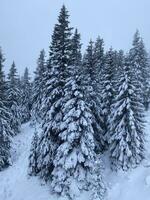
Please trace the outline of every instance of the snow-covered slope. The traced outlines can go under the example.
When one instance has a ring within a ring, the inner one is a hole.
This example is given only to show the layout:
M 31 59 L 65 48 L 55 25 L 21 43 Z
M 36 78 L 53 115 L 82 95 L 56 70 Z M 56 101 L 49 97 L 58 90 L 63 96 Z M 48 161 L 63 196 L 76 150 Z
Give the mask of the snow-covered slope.
M 12 156 L 13 161 L 12 166 L 5 170 L 0 173 L 0 200 L 55 200 L 58 199 L 50 194 L 49 187 L 45 185 L 41 185 L 40 180 L 36 177 L 29 178 L 27 175 L 28 161 L 29 151 L 34 129 L 29 126 L 29 123 L 22 125 L 22 130 L 20 134 L 13 139 L 13 143 Z M 141 200 L 150 200 L 150 110 L 146 115 L 146 121 L 147 119 L 146 128 L 147 137 L 146 150 L 146 160 L 137 168 L 127 172 L 123 172 L 121 171 L 117 173 L 113 172 L 109 169 L 109 164 L 106 168 L 105 173 L 105 178 L 108 184 L 108 200 L 134 200 L 132 199 Z M 78 200 L 88 200 L 87 196 L 82 195 L 82 197 Z
M 41 186 L 39 180 L 38 182 L 37 178 L 32 178 L 32 179 L 27 176 L 28 160 L 29 153 L 31 141 L 33 134 L 34 129 L 29 126 L 29 123 L 26 124 L 22 126 L 21 134 L 15 137 L 13 141 L 12 160 L 13 161 L 12 166 L 2 172 L 0 172 L 0 200 L 48 200 L 50 196 L 49 192 L 48 187 L 44 186 Z

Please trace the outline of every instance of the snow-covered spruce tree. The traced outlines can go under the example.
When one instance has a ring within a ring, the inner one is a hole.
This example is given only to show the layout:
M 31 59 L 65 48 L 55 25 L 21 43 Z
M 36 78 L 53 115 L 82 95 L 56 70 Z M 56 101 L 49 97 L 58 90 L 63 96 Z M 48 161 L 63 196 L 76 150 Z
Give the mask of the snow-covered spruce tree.
M 10 127 L 10 114 L 6 106 L 6 87 L 5 76 L 3 70 L 3 63 L 5 59 L 4 59 L 1 48 L 0 49 L 0 171 L 2 170 L 11 164 L 10 159 L 10 154 L 11 136 L 13 135 L 12 131 Z
M 94 71 L 96 78 L 95 78 L 97 82 L 97 89 L 99 89 L 99 95 L 101 95 L 102 89 L 102 75 L 105 61 L 104 48 L 104 43 L 103 39 L 100 38 L 100 36 L 98 36 L 94 45 L 93 51 L 95 52 L 93 52 L 94 60 L 95 69 Z
M 120 51 L 114 51 L 114 66 L 113 79 L 112 79 L 114 87 L 114 93 L 116 94 L 118 93 L 119 85 L 118 83 L 120 79 L 120 73 L 121 75 L 124 68 L 124 66 L 125 56 L 123 50 L 118 50 Z
M 139 87 L 142 87 L 141 96 L 143 100 L 142 100 L 145 107 L 146 109 L 148 106 L 149 99 L 148 94 L 149 96 L 148 92 L 150 87 L 150 68 L 148 60 L 148 55 L 146 51 L 145 46 L 141 37 L 140 36 L 139 31 L 137 30 L 134 36 L 133 41 L 132 47 L 130 50 L 130 62 L 132 63 L 132 67 L 133 67 L 137 76 L 137 78 L 139 81 Z
M 116 65 L 116 55 L 112 48 L 111 47 L 107 53 L 106 51 L 105 59 L 105 63 L 102 76 L 102 82 L 103 86 L 102 95 L 102 108 L 104 120 L 104 132 L 103 139 L 105 147 L 106 148 L 108 147 L 109 129 L 109 118 L 111 106 L 112 105 L 115 94 L 115 93 L 114 74 Z
M 101 56 L 102 58 L 102 55 L 97 55 L 100 53 L 97 51 L 103 51 L 99 49 L 98 48 L 98 42 L 97 43 L 95 49 L 92 41 L 90 41 L 83 59 L 83 66 L 82 64 L 83 72 L 83 79 L 82 83 L 84 88 L 84 93 L 85 99 L 89 106 L 93 114 L 93 125 L 96 142 L 97 143 L 96 147 L 98 151 L 102 150 L 103 148 L 103 137 L 102 137 L 104 133 L 103 124 L 104 124 L 102 114 L 101 104 L 100 87 L 100 80 L 99 82 L 100 70 L 101 66 L 100 62 L 104 62 L 100 60 L 99 60 L 98 56 Z M 103 48 L 101 46 L 99 48 Z M 99 45 L 103 45 L 101 44 L 99 44 Z
M 101 172 L 101 167 L 100 158 L 98 161 L 95 151 L 95 146 L 93 124 L 93 115 L 87 103 L 85 102 L 83 89 L 81 86 L 82 75 L 80 70 L 81 64 L 81 53 L 80 36 L 76 29 L 72 42 L 72 52 L 70 61 L 71 65 L 67 67 L 67 74 L 66 83 L 64 87 L 65 95 L 64 102 L 62 108 L 63 118 L 60 127 L 60 134 L 59 132 L 60 144 L 57 149 L 56 154 L 54 158 L 54 169 L 52 173 L 52 186 L 55 192 L 63 196 L 67 196 L 71 199 L 75 199 L 75 197 L 79 195 L 81 191 L 85 190 L 93 192 L 92 199 L 103 200 L 105 192 L 105 187 L 102 179 Z
M 48 181 L 51 177 L 51 173 L 53 169 L 53 162 L 55 155 L 56 150 L 60 143 L 59 132 L 60 134 L 60 126 L 62 122 L 62 107 L 64 99 L 64 88 L 66 76 L 66 69 L 69 64 L 70 60 L 71 42 L 71 30 L 68 19 L 69 17 L 68 12 L 64 5 L 60 12 L 58 19 L 58 23 L 55 25 L 54 30 L 52 37 L 52 41 L 50 47 L 50 56 L 44 79 L 45 85 L 43 97 L 42 109 L 44 113 L 43 120 L 42 128 L 42 132 L 39 141 L 39 149 L 40 155 L 38 159 L 39 173 L 40 177 Z
M 99 108 L 98 115 L 99 113 L 98 121 L 101 125 L 102 130 L 103 134 L 105 129 L 104 126 L 104 118 L 102 110 L 102 99 L 103 83 L 103 79 L 102 77 L 104 69 L 105 61 L 104 47 L 104 43 L 103 39 L 100 38 L 100 36 L 98 36 L 95 43 L 93 51 L 94 63 L 95 82 L 95 86 L 93 87 L 96 92 L 96 97 L 97 107 Z M 98 136 L 97 138 L 99 145 L 100 143 L 101 149 L 101 150 L 105 149 L 105 143 L 103 138 L 102 136 L 101 138 L 102 134 L 100 136 L 98 132 Z
M 141 39 L 140 43 L 141 59 L 141 65 L 143 66 L 142 71 L 143 77 L 142 75 L 143 79 L 142 77 L 143 81 L 142 87 L 143 89 L 142 88 L 143 91 L 143 104 L 146 109 L 148 109 L 150 101 L 149 90 L 150 92 L 150 64 L 148 54 L 145 47 L 143 40 Z
M 30 152 L 31 152 L 29 157 L 29 161 L 28 174 L 31 175 L 37 175 L 39 171 L 38 166 L 38 162 L 37 164 L 38 158 L 38 143 L 39 139 L 37 130 L 36 129 L 32 140 Z
M 144 135 L 143 106 L 139 92 L 140 88 L 138 86 L 138 81 L 132 66 L 129 62 L 126 62 L 124 69 L 120 75 L 119 86 L 119 91 L 115 98 L 115 99 L 111 107 L 110 123 L 110 127 L 109 131 L 110 131 L 108 140 L 110 145 L 109 147 L 110 151 L 110 157 L 112 169 L 116 170 L 120 169 L 127 170 L 128 168 L 135 167 L 141 162 L 144 157 Z
M 80 34 L 79 34 L 77 29 L 75 29 L 75 31 L 71 41 L 71 50 L 70 59 L 70 63 L 69 63 L 72 68 L 73 64 L 75 66 L 81 66 L 82 60 L 81 62 L 82 58 L 81 49 L 82 44 L 80 42 Z M 79 68 L 75 67 L 75 70 L 74 68 L 72 74 L 75 73 L 79 72 Z
M 33 84 L 33 90 L 32 105 L 33 103 L 32 108 L 32 118 L 35 118 L 33 119 L 40 123 L 41 122 L 42 114 L 42 110 L 41 112 L 42 108 L 41 110 L 43 96 L 45 84 L 44 83 L 44 77 L 46 69 L 45 53 L 44 48 L 42 51 L 41 49 L 40 55 L 37 62 L 37 67 L 35 72 L 35 76 Z
M 48 60 L 45 70 L 44 75 L 42 80 L 42 84 L 44 85 L 41 104 L 40 113 L 42 117 L 39 121 L 39 115 L 38 118 L 38 124 L 39 122 L 42 126 L 42 130 L 39 134 L 37 148 L 35 149 L 31 147 L 31 154 L 29 158 L 30 165 L 29 168 L 29 172 L 32 167 L 32 162 L 36 163 L 37 165 L 33 167 L 36 168 L 36 172 L 40 177 L 46 181 L 48 181 L 51 177 L 51 173 L 53 169 L 53 162 L 54 154 L 58 141 L 57 142 L 57 137 L 55 137 L 52 127 L 55 125 L 55 121 L 53 119 L 53 115 L 51 115 L 51 108 L 52 102 L 54 95 L 53 96 L 51 95 L 56 86 L 55 84 L 56 79 L 55 74 L 52 68 L 52 66 L 50 60 Z M 33 157 L 38 160 L 30 160 L 35 153 L 38 157 Z M 30 175 L 35 175 L 35 171 L 34 170 L 34 174 L 30 173 Z
M 29 121 L 31 116 L 31 106 L 32 108 L 31 102 L 32 96 L 31 92 L 32 90 L 32 86 L 30 81 L 29 72 L 28 68 L 26 66 L 24 73 L 24 74 L 21 80 L 21 112 L 22 110 L 21 122 L 24 123 Z
M 7 86 L 7 101 L 8 107 L 10 111 L 11 115 L 10 125 L 15 135 L 20 132 L 21 122 L 21 112 L 20 105 L 21 97 L 19 88 L 18 81 L 19 80 L 16 67 L 14 62 L 13 62 L 8 75 Z

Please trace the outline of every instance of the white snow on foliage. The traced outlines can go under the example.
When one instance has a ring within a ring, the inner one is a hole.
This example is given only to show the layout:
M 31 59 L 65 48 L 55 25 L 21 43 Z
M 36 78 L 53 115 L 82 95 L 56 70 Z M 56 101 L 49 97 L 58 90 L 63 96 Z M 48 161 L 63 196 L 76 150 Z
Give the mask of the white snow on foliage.
M 109 164 L 108 159 L 107 160 L 105 156 L 106 168 L 104 177 L 108 184 L 108 195 L 107 200 L 134 200 L 132 199 L 141 200 L 150 200 L 150 147 L 150 110 L 146 115 L 146 122 L 147 120 L 146 129 L 147 136 L 146 147 L 146 158 L 138 168 L 133 169 L 126 172 L 120 171 L 116 172 L 112 172 L 109 168 Z
M 59 198 L 51 194 L 49 185 L 44 184 L 36 177 L 30 177 L 27 175 L 28 165 L 28 159 L 31 141 L 34 133 L 34 129 L 29 126 L 29 123 L 23 125 L 21 130 L 21 134 L 17 135 L 13 140 L 12 150 L 11 155 L 12 153 L 12 166 L 11 166 L 0 173 L 0 200 L 58 200 L 56 199 L 62 200 L 66 200 L 63 198 Z M 150 200 L 150 139 L 150 110 L 146 117 L 147 122 L 146 131 L 147 135 L 146 152 L 146 158 L 140 166 L 136 168 L 126 172 L 121 171 L 117 172 L 112 172 L 110 169 L 108 159 L 106 154 L 104 157 L 104 163 L 106 164 L 104 176 L 107 184 L 108 190 L 108 195 L 105 200 L 134 200 L 132 199 L 141 200 Z M 89 193 L 85 193 L 81 194 L 76 196 L 80 196 L 76 200 L 89 200 Z M 79 193 L 79 191 L 73 191 L 77 189 L 72 181 L 72 187 L 73 192 Z M 70 155 L 69 159 L 75 158 L 74 155 Z M 68 165 L 70 163 L 68 159 Z

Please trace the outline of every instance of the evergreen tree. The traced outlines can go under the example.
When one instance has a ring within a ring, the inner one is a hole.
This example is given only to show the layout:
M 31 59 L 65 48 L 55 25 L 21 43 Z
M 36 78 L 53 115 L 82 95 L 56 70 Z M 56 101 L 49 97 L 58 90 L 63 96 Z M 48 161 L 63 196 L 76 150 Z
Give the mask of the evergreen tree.
M 9 109 L 10 109 L 11 115 L 10 125 L 15 135 L 20 132 L 21 122 L 21 118 L 20 101 L 21 99 L 20 92 L 18 84 L 18 79 L 19 79 L 17 74 L 17 70 L 14 61 L 10 69 L 8 76 L 7 87 L 8 87 L 7 92 L 7 101 Z
M 2 101 L 6 100 L 6 91 L 5 93 L 6 89 L 5 76 L 3 70 L 4 64 L 3 64 L 5 60 L 4 57 L 2 53 L 2 50 L 0 46 L 0 92 L 1 96 L 0 94 L 1 101 L 4 100 Z
M 111 107 L 110 124 L 110 135 L 109 139 L 110 149 L 110 156 L 112 168 L 116 170 L 122 168 L 123 170 L 127 170 L 129 168 L 137 166 L 141 162 L 144 157 L 144 136 L 143 111 L 143 107 L 139 93 L 138 81 L 134 71 L 130 62 L 126 62 L 124 69 L 120 77 L 119 84 L 119 90 Z
M 148 106 L 149 96 L 148 98 L 148 93 L 150 85 L 149 86 L 150 70 L 148 60 L 148 56 L 142 39 L 140 36 L 139 31 L 137 30 L 134 36 L 133 41 L 132 47 L 130 50 L 130 61 L 131 63 L 138 80 L 139 80 L 139 86 L 141 89 L 141 96 L 143 103 L 143 104 L 146 108 Z
M 42 51 L 41 49 L 40 55 L 37 62 L 37 67 L 35 72 L 35 76 L 33 84 L 33 94 L 32 103 L 33 101 L 32 110 L 32 114 L 34 119 L 36 119 L 36 121 L 40 122 L 42 118 L 42 107 L 41 109 L 42 104 L 43 96 L 45 85 L 44 80 L 46 68 L 45 53 L 44 48 Z
M 81 62 L 82 58 L 81 49 L 82 44 L 80 42 L 80 36 L 81 38 L 80 34 L 79 34 L 77 29 L 75 29 L 75 31 L 71 41 L 71 48 L 70 61 L 71 59 L 70 64 L 72 66 L 81 66 Z M 76 73 L 75 69 L 74 70 Z M 79 70 L 78 68 L 77 71 Z
M 102 109 L 102 100 L 103 82 L 103 74 L 105 63 L 104 45 L 104 41 L 98 36 L 95 43 L 94 50 L 93 48 L 94 66 L 95 66 L 93 72 L 94 70 L 95 76 L 95 82 L 94 91 L 96 91 L 95 95 L 97 104 L 97 108 L 95 109 L 99 112 L 96 114 L 98 114 L 96 118 L 101 127 L 98 131 L 97 137 L 96 137 L 99 144 L 100 144 L 99 146 L 101 150 L 105 149 L 105 142 L 103 141 L 103 137 L 105 129 L 104 117 Z M 100 133 L 101 131 L 101 135 Z
M 21 109 L 22 111 L 21 122 L 24 123 L 29 121 L 31 116 L 31 106 L 32 108 L 31 101 L 31 95 L 32 97 L 31 92 L 32 86 L 31 86 L 29 74 L 28 68 L 26 66 L 24 73 L 24 74 L 21 81 L 21 88 L 22 92 L 21 99 Z
M 52 187 L 54 192 L 63 195 L 69 196 L 71 198 L 75 198 L 72 189 L 75 184 L 77 191 L 84 190 L 92 190 L 95 195 L 95 200 L 98 195 L 100 200 L 104 196 L 105 190 L 100 172 L 101 167 L 96 160 L 97 158 L 95 151 L 95 143 L 93 135 L 94 133 L 92 124 L 93 120 L 93 115 L 88 105 L 84 100 L 83 90 L 80 84 L 82 79 L 79 75 L 79 66 L 81 62 L 80 36 L 76 29 L 74 36 L 71 38 L 71 32 L 72 28 L 70 28 L 68 18 L 69 16 L 65 6 L 63 6 L 58 19 L 58 24 L 55 25 L 54 32 L 52 36 L 52 42 L 50 48 L 50 57 L 46 69 L 44 79 L 45 86 L 42 103 L 43 117 L 42 131 L 39 138 L 37 150 L 32 150 L 38 152 L 37 163 L 37 174 L 46 181 L 52 180 Z M 33 155 L 32 151 L 30 155 Z
M 148 109 L 150 101 L 149 91 L 150 89 L 150 65 L 147 51 L 146 50 L 143 40 L 141 38 L 140 45 L 141 59 L 141 63 L 142 69 L 141 67 L 142 73 L 142 81 L 143 85 L 142 83 L 143 96 L 142 101 L 145 108 Z
M 5 76 L 3 70 L 4 65 L 3 64 L 5 60 L 3 56 L 1 48 L 0 49 L 0 171 L 2 170 L 11 164 L 10 159 L 10 151 L 11 139 L 12 131 L 10 127 L 10 114 L 6 106 L 6 87 Z
M 118 85 L 120 78 L 120 74 L 121 76 L 123 69 L 124 71 L 124 66 L 125 58 L 123 50 L 119 50 L 121 51 L 114 51 L 114 69 L 112 82 L 113 82 L 114 89 L 114 93 L 117 94 L 119 89 L 119 83 Z
M 100 53 L 97 51 L 101 51 L 102 47 L 102 41 L 97 41 L 95 49 L 92 41 L 90 41 L 83 59 L 83 81 L 84 93 L 85 99 L 89 106 L 92 111 L 93 115 L 93 124 L 94 132 L 95 136 L 94 136 L 97 142 L 96 148 L 98 149 L 96 150 L 102 150 L 103 146 L 102 140 L 103 132 L 103 119 L 101 106 L 101 102 L 99 84 L 100 84 L 99 79 L 100 74 L 101 62 L 104 62 L 100 60 L 99 60 L 98 56 L 102 58 L 102 52 Z M 98 49 L 98 42 L 100 43 L 99 46 L 99 50 Z
M 66 83 L 64 87 L 65 95 L 64 102 L 62 107 L 62 111 L 63 115 L 62 122 L 60 126 L 61 132 L 59 133 L 60 143 L 59 147 L 57 149 L 56 154 L 54 160 L 54 169 L 52 173 L 52 186 L 55 192 L 63 196 L 67 196 L 71 199 L 74 199 L 76 195 L 79 195 L 80 191 L 84 190 L 93 191 L 92 199 L 103 199 L 105 192 L 105 186 L 104 186 L 101 174 L 101 167 L 100 163 L 96 165 L 95 143 L 93 135 L 94 135 L 93 124 L 93 118 L 92 113 L 87 103 L 85 102 L 83 89 L 81 85 L 82 76 L 80 72 L 81 62 L 81 57 L 81 53 L 80 36 L 76 30 L 73 38 L 72 45 L 73 49 L 72 50 L 71 62 L 73 64 L 67 68 L 67 74 Z
M 115 57 L 116 59 L 115 53 L 111 47 L 108 52 L 106 52 L 105 58 L 105 62 L 102 79 L 102 84 L 103 89 L 102 92 L 102 108 L 104 120 L 104 134 L 102 139 L 105 147 L 106 148 L 108 147 L 109 129 L 109 118 L 111 106 L 112 105 L 115 94 L 114 74 L 115 72 L 116 66 L 116 62 Z
M 66 76 L 66 69 L 69 64 L 70 60 L 71 44 L 71 32 L 72 28 L 70 28 L 68 19 L 69 17 L 68 12 L 64 5 L 61 10 L 58 18 L 58 22 L 55 26 L 54 31 L 52 37 L 52 42 L 50 46 L 50 57 L 48 61 L 48 65 L 46 69 L 44 80 L 45 84 L 44 95 L 42 104 L 43 116 L 44 121 L 43 122 L 41 135 L 39 139 L 39 146 L 40 156 L 38 160 L 40 171 L 39 173 L 41 177 L 45 179 L 45 180 L 50 179 L 53 168 L 53 161 L 56 149 L 59 146 L 60 140 L 58 136 L 60 132 L 60 125 L 62 121 L 62 108 L 64 96 L 64 88 Z
M 38 149 L 37 151 L 38 147 L 38 140 L 39 142 L 38 138 L 38 134 L 36 130 L 35 131 L 35 132 L 32 140 L 30 152 L 31 152 L 29 158 L 29 169 L 28 174 L 31 175 L 37 175 L 39 171 L 38 166 L 38 162 L 37 164 L 38 158 Z
M 99 90 L 99 94 L 101 97 L 102 87 L 102 75 L 104 67 L 105 62 L 104 47 L 104 43 L 103 39 L 101 39 L 98 35 L 98 38 L 97 38 L 93 49 L 94 53 L 93 51 L 94 61 L 95 69 L 94 71 L 97 83 L 97 85 L 96 85 Z

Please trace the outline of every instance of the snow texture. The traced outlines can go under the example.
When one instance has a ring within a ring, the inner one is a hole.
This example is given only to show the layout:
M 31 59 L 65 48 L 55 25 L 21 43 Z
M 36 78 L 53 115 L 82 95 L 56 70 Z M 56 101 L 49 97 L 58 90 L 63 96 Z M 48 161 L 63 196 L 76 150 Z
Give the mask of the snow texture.
M 35 178 L 30 179 L 27 175 L 28 163 L 28 159 L 31 141 L 32 139 L 34 130 L 29 126 L 29 123 L 28 123 L 24 125 L 23 124 L 21 132 L 23 132 L 22 133 L 15 137 L 13 141 L 13 146 L 11 154 L 12 154 L 12 166 L 1 172 L 0 173 L 0 200 L 45 200 L 49 199 L 50 196 L 48 187 L 41 186 L 39 181 Z

